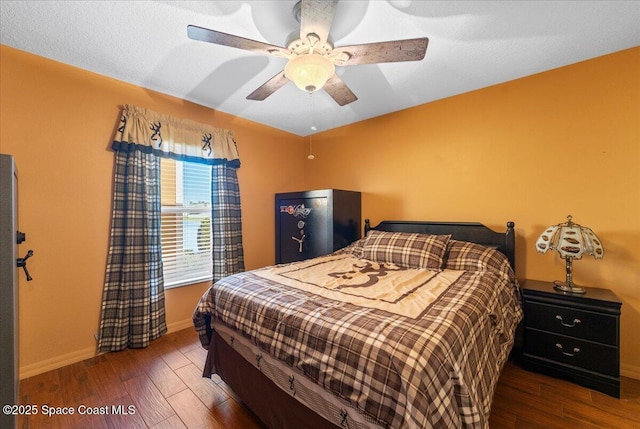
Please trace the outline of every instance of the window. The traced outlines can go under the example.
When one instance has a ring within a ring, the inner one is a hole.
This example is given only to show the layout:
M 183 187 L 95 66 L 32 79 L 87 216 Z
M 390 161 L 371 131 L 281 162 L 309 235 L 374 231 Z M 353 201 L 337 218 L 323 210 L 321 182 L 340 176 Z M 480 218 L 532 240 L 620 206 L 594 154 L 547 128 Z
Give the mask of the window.
M 212 279 L 212 245 L 211 222 L 211 166 L 162 158 L 161 163 L 161 221 L 162 253 L 165 287 L 170 288 Z

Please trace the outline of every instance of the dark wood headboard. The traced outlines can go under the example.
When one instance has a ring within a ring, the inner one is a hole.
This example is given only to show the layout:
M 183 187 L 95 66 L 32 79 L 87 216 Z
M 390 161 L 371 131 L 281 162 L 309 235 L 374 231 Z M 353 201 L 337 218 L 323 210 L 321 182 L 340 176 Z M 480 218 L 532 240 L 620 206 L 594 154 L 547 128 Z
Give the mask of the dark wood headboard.
M 371 227 L 369 219 L 365 219 L 365 237 L 371 229 L 376 230 L 392 232 L 415 232 L 419 233 L 443 235 L 451 234 L 452 239 L 477 243 L 485 246 L 494 248 L 506 255 L 510 263 L 511 267 L 515 270 L 515 237 L 514 222 L 510 221 L 506 223 L 507 229 L 504 233 L 496 232 L 480 223 L 474 222 L 435 222 L 413 221 L 399 221 L 387 220 L 380 222 L 376 227 Z

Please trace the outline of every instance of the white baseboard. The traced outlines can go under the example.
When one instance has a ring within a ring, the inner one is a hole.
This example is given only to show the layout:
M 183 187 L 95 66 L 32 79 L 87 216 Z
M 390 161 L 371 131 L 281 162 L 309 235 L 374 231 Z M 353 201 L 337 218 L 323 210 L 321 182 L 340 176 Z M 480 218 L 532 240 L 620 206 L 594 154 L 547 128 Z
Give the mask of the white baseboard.
M 193 324 L 193 320 L 190 318 L 191 319 L 187 319 L 169 324 L 167 326 L 168 332 L 173 332 L 188 328 L 190 327 L 194 329 L 194 332 L 196 332 Z
M 56 369 L 91 358 L 97 355 L 97 347 L 90 347 L 34 363 L 29 365 L 21 366 L 19 370 L 19 379 L 25 379 L 52 370 Z M 193 323 L 192 319 L 186 319 L 181 321 L 175 322 L 167 325 L 167 329 L 169 333 L 192 327 Z
M 19 375 L 20 379 L 24 379 L 52 370 L 56 369 L 91 358 L 96 356 L 96 347 L 90 347 L 41 361 L 29 365 L 21 366 L 19 370 Z
M 626 364 L 621 364 L 620 371 L 621 375 L 626 377 L 633 378 L 633 379 L 640 380 L 640 367 L 628 365 Z

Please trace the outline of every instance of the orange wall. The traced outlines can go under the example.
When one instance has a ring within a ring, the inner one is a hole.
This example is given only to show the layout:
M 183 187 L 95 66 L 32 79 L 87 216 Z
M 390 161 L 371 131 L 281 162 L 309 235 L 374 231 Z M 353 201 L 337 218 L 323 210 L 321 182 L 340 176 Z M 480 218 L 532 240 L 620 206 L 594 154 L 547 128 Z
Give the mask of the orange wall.
M 623 302 L 622 331 L 622 373 L 640 378 L 640 203 L 640 47 L 329 131 L 313 137 L 315 160 L 308 162 L 306 139 L 177 99 L 8 48 L 0 45 L 0 152 L 15 155 L 20 177 L 20 226 L 29 240 L 19 250 L 34 249 L 36 255 L 28 262 L 34 281 L 20 280 L 20 331 L 22 375 L 29 375 L 88 357 L 94 354 L 108 242 L 113 154 L 108 149 L 123 103 L 136 104 L 159 112 L 235 130 L 242 161 L 239 177 L 242 196 L 245 257 L 248 270 L 274 262 L 273 193 L 316 188 L 356 189 L 363 191 L 363 215 L 375 222 L 386 219 L 457 220 L 482 222 L 495 229 L 503 229 L 507 219 L 517 222 L 517 276 L 550 280 L 563 277 L 564 262 L 554 255 L 538 255 L 533 244 L 540 230 L 572 214 L 577 222 L 592 227 L 604 242 L 606 253 L 601 262 L 588 258 L 575 262 L 575 280 L 582 284 L 612 288 Z M 176 329 L 187 326 L 193 307 L 207 285 L 201 284 L 167 291 L 167 322 Z M 567 161 L 544 164 L 547 157 L 558 153 Z
M 640 379 L 640 181 L 640 48 L 635 48 L 457 96 L 332 130 L 313 137 L 315 159 L 306 163 L 306 183 L 308 188 L 339 188 L 363 191 L 363 216 L 371 218 L 373 224 L 383 219 L 479 221 L 495 229 L 504 230 L 507 220 L 515 220 L 517 236 L 517 277 L 551 280 L 564 278 L 564 261 L 554 254 L 537 254 L 533 243 L 546 226 L 564 221 L 570 213 L 576 222 L 591 227 L 602 240 L 605 248 L 604 259 L 597 261 L 590 257 L 574 262 L 574 280 L 580 284 L 613 289 L 622 302 L 621 366 L 623 373 Z
M 272 264 L 275 258 L 274 193 L 302 188 L 303 166 L 298 162 L 304 155 L 300 137 L 171 97 L 22 52 L 0 45 L 1 72 L 0 89 L 0 152 L 14 155 L 19 172 L 19 226 L 27 235 L 27 241 L 20 246 L 20 253 L 33 248 L 34 256 L 29 261 L 29 268 L 34 280 L 28 283 L 20 272 L 20 364 L 22 377 L 93 356 L 95 349 L 94 335 L 98 328 L 109 232 L 113 162 L 113 152 L 108 149 L 119 119 L 120 105 L 135 104 L 158 112 L 234 130 L 243 165 L 238 172 L 241 190 L 246 267 L 250 269 Z M 167 319 L 170 329 L 187 328 L 195 304 L 206 288 L 206 283 L 168 290 L 166 295 Z

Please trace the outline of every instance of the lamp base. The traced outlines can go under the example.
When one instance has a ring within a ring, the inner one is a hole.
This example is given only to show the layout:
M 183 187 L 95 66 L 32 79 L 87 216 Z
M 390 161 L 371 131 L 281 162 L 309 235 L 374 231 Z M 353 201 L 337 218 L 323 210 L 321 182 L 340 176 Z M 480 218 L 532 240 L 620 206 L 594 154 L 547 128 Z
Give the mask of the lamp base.
M 572 283 L 571 284 L 557 280 L 553 282 L 555 290 L 566 293 L 579 294 L 585 294 L 586 290 L 585 289 L 580 287 L 576 287 L 576 285 Z

